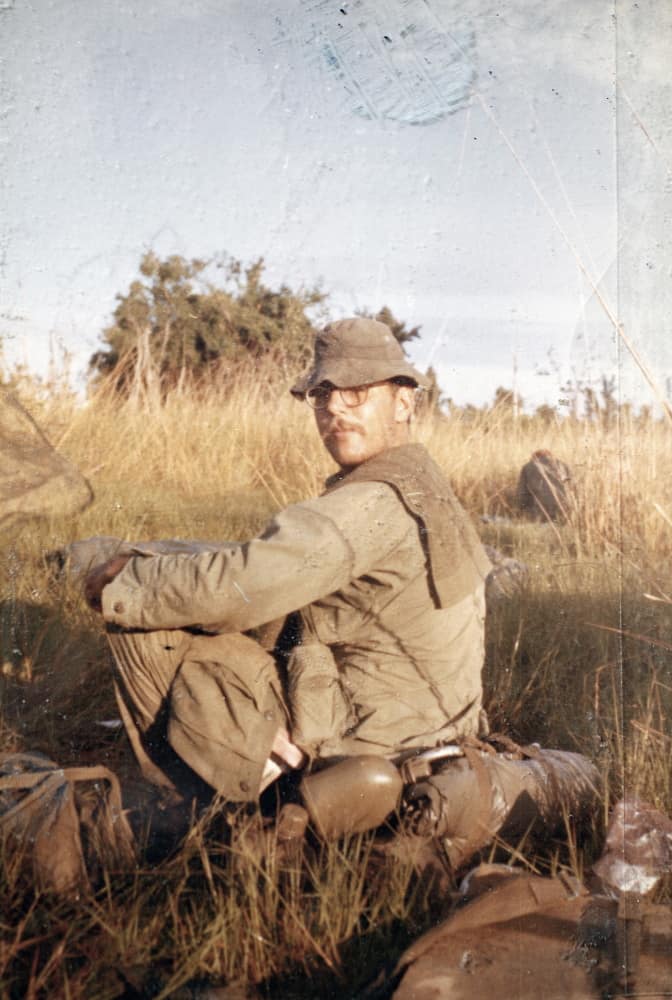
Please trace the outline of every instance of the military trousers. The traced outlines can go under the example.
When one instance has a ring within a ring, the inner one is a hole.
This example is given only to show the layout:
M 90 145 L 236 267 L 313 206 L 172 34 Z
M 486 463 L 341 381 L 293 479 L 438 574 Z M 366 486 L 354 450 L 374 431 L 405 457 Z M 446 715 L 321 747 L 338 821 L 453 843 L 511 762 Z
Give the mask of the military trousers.
M 262 774 L 278 729 L 289 725 L 282 694 L 282 687 L 274 658 L 250 637 L 238 633 L 212 635 L 180 630 L 141 631 L 108 626 L 108 638 L 115 662 L 115 690 L 122 720 L 145 778 L 166 788 L 183 792 L 193 776 L 230 801 L 256 801 Z

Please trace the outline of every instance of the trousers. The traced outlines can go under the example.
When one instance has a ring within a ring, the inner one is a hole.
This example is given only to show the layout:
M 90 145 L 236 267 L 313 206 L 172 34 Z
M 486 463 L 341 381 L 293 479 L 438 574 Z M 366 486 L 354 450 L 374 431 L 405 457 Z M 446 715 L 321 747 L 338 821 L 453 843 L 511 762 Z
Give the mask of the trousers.
M 197 790 L 201 781 L 231 802 L 255 801 L 258 795 L 262 772 L 278 729 L 289 724 L 275 659 L 253 639 L 240 633 L 211 635 L 181 630 L 141 631 L 108 626 L 108 640 L 113 654 L 115 691 L 122 719 L 145 779 L 173 791 Z

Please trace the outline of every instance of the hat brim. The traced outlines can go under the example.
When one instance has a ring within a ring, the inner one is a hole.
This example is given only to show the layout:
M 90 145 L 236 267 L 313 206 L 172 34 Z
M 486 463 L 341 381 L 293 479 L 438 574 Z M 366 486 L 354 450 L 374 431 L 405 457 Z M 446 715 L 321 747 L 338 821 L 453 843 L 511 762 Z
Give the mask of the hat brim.
M 430 388 L 430 382 L 427 377 L 403 359 L 394 361 L 375 361 L 349 358 L 351 359 L 325 359 L 295 383 L 289 391 L 298 398 L 303 398 L 309 390 L 324 382 L 329 382 L 338 388 L 359 385 L 365 385 L 398 377 L 403 377 L 414 381 L 417 386 L 426 389 Z

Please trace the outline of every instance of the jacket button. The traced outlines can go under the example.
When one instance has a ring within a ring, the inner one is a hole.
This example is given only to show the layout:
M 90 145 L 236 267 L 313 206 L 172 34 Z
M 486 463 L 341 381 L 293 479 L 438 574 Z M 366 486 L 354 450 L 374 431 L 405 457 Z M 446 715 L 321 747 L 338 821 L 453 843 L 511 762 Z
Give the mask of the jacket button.
M 125 605 L 120 601 L 116 601 L 113 606 L 113 611 L 118 614 L 122 614 L 125 610 Z
M 242 791 L 246 793 L 249 792 L 249 787 L 250 787 L 248 782 L 243 780 L 244 781 L 240 781 L 239 786 L 241 790 Z

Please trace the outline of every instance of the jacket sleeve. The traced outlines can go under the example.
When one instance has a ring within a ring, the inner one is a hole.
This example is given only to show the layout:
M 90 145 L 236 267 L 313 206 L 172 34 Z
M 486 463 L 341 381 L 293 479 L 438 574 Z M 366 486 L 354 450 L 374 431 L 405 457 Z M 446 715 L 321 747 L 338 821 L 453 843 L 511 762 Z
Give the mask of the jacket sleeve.
M 352 580 L 363 575 L 400 543 L 415 524 L 392 488 L 385 483 L 356 483 L 313 500 L 287 507 L 272 520 L 260 536 L 248 542 L 208 552 L 157 556 L 136 555 L 103 591 L 102 600 L 105 621 L 124 627 L 150 629 L 197 627 L 220 632 L 240 632 L 282 616 L 338 590 Z

